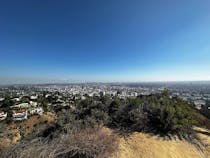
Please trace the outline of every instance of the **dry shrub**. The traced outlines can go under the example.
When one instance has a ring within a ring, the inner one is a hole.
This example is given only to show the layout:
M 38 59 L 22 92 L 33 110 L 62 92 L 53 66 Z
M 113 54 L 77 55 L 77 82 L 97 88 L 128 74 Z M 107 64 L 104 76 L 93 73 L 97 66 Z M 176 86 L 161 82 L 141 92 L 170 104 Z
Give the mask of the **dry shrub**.
M 89 129 L 85 129 L 71 135 L 63 135 L 50 142 L 46 143 L 37 139 L 35 140 L 23 142 L 15 146 L 9 150 L 4 153 L 2 157 L 5 158 L 17 158 L 15 157 L 22 158 L 29 158 L 33 157 L 40 158 L 106 158 L 111 157 L 113 153 L 118 150 L 118 146 L 119 140 L 117 136 L 108 129 L 104 128 L 91 128 Z
M 113 134 L 110 130 L 103 128 L 100 128 L 96 129 L 87 129 L 81 131 L 81 132 L 71 135 L 73 136 L 67 137 L 66 136 L 62 139 L 65 140 L 57 146 L 57 150 L 55 153 L 55 157 L 63 158 L 70 157 L 74 158 L 78 157 L 85 158 L 107 158 L 113 154 L 117 149 L 118 145 L 118 141 L 117 136 Z

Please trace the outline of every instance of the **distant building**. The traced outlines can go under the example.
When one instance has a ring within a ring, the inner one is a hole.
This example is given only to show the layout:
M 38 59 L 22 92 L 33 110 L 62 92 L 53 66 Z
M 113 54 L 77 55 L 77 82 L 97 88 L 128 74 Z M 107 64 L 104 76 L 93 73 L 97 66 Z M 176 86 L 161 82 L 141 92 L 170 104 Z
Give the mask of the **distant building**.
M 85 100 L 87 98 L 85 96 L 81 96 L 81 100 Z
M 203 100 L 196 100 L 195 102 L 194 100 L 195 107 L 200 110 L 202 107 L 203 106 L 205 106 L 206 102 Z
M 16 101 L 20 101 L 20 98 L 14 98 L 11 100 Z
M 44 111 L 42 107 L 39 107 L 31 109 L 30 108 L 29 112 L 31 115 L 35 114 L 42 115 Z
M 27 108 L 31 107 L 31 105 L 27 103 L 22 103 L 20 104 L 16 104 L 18 105 L 11 106 L 11 108 Z
M 30 99 L 33 100 L 37 99 L 39 97 L 37 96 L 30 96 Z
M 27 110 L 20 110 L 18 111 L 13 111 L 12 118 L 13 116 L 13 120 L 17 120 L 18 121 L 22 120 L 27 119 L 28 114 Z
M 39 104 L 36 102 L 31 101 L 29 102 L 31 106 L 35 107 Z
M 3 120 L 7 118 L 7 113 L 3 112 L 0 112 L 0 120 Z

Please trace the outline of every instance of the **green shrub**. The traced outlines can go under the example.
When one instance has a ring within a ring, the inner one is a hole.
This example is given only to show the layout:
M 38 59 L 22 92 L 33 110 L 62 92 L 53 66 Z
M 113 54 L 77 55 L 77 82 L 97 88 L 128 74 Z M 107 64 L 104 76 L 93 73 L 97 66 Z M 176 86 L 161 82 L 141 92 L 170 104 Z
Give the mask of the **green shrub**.
M 179 98 L 175 97 L 177 98 L 164 98 L 160 103 L 149 106 L 150 110 L 149 111 L 149 117 L 152 128 L 153 126 L 158 132 L 165 133 L 171 133 L 188 134 L 192 131 L 192 127 L 197 124 L 198 120 L 198 115 L 194 109 L 187 103 Z
M 75 121 L 78 122 L 85 127 L 89 126 L 93 127 L 102 124 L 112 128 L 117 128 L 121 130 L 133 131 L 152 130 L 159 133 L 164 134 L 170 133 L 173 134 L 188 134 L 192 131 L 192 127 L 197 124 L 199 120 L 198 113 L 188 103 L 177 97 L 171 97 L 169 91 L 165 91 L 160 94 L 154 94 L 146 96 L 139 96 L 136 98 L 128 98 L 124 100 L 120 100 L 119 98 L 114 98 L 110 103 L 110 99 L 106 98 L 98 99 L 88 98 L 78 103 L 75 110 L 73 114 Z M 109 104 L 107 105 L 103 103 Z
M 111 113 L 109 113 L 111 120 L 110 126 L 116 128 L 116 127 L 122 130 L 133 131 L 140 131 L 146 128 L 148 120 L 147 115 L 143 110 L 142 106 L 139 103 L 137 99 L 128 99 L 126 103 L 121 102 L 118 100 L 112 102 L 109 111 Z

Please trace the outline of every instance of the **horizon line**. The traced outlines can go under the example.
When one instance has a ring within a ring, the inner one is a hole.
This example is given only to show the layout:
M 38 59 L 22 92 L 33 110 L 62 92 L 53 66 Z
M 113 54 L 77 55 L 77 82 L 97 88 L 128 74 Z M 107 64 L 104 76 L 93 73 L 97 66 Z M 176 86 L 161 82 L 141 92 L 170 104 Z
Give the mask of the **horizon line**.
M 59 84 L 57 85 L 62 84 L 130 84 L 147 83 L 180 83 L 201 82 L 201 83 L 204 82 L 210 82 L 210 80 L 165 80 L 167 81 L 161 80 L 163 81 L 119 81 L 105 82 L 99 81 L 83 82 L 51 82 L 35 83 L 17 83 L 5 84 L 1 84 L 0 82 L 0 86 L 7 86 L 24 85 L 54 85 Z

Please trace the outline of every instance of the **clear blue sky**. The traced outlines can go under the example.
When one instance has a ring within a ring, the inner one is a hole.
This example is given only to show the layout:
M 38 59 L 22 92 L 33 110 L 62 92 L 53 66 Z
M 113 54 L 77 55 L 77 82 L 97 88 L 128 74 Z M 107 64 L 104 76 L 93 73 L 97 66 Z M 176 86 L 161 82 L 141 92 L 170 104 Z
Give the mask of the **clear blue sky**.
M 210 80 L 210 0 L 56 0 L 0 0 L 0 84 L 13 83 L 67 82 L 72 82 L 99 81 L 106 82 L 117 81 L 124 82 L 129 81 L 133 82 L 140 81 L 168 81 L 191 80 Z

